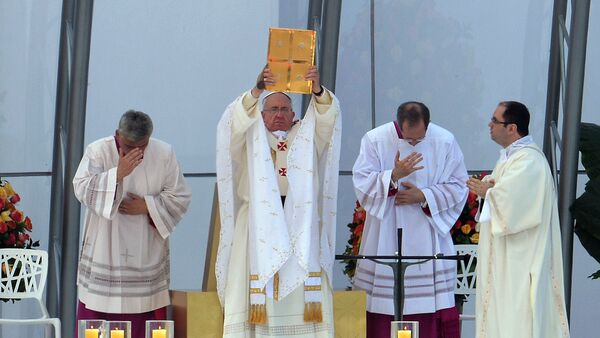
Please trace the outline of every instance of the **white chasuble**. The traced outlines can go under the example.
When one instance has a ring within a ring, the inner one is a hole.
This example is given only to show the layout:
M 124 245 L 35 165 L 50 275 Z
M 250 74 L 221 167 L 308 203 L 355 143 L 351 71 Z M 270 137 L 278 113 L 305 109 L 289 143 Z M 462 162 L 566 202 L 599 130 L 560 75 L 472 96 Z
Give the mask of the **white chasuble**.
M 248 91 L 229 105 L 219 123 L 217 134 L 217 175 L 221 221 L 221 232 L 216 267 L 218 293 L 224 312 L 224 337 L 279 337 L 288 335 L 300 338 L 319 337 L 333 337 L 333 320 L 331 286 L 331 274 L 334 256 L 338 169 L 341 126 L 338 100 L 327 89 L 321 99 L 312 98 L 305 116 L 287 132 L 285 158 L 274 158 L 272 152 L 275 139 L 265 128 L 257 101 Z M 305 302 L 310 299 L 305 292 L 305 285 L 315 278 L 313 274 L 323 272 L 318 300 L 322 306 L 322 322 L 304 322 Z M 266 324 L 253 324 L 249 323 L 250 304 L 254 305 L 260 296 L 260 302 L 266 305 Z M 287 178 L 287 193 L 281 184 L 280 175 L 283 168 Z M 284 205 L 280 196 L 287 196 Z
M 480 233 L 477 268 L 476 309 L 476 333 L 478 338 L 569 338 L 569 332 L 564 299 L 561 239 L 554 183 L 546 158 L 538 147 L 531 143 L 511 152 L 510 145 L 507 159 L 505 149 L 492 174 L 483 179 L 496 181 L 494 186 L 487 191 L 484 207 L 488 209 L 489 217 L 488 221 L 480 220 Z
M 353 168 L 353 181 L 357 198 L 367 213 L 360 251 L 360 255 L 394 255 L 397 251 L 397 228 L 403 228 L 402 254 L 430 256 L 439 253 L 452 256 L 455 252 L 449 231 L 461 213 L 467 197 L 466 181 L 468 176 L 463 159 L 463 155 L 453 135 L 444 129 L 432 123 L 428 126 L 424 140 L 413 146 L 401 138 L 395 124 L 391 122 L 367 132 L 362 139 L 360 153 Z M 408 267 L 405 277 L 405 293 L 404 314 L 430 313 L 454 306 L 454 293 L 456 274 L 456 265 L 455 261 L 438 260 Z M 354 288 L 367 291 L 367 308 L 369 312 L 394 315 L 393 293 L 394 281 L 392 271 L 389 267 L 366 260 L 359 260 L 353 282 Z M 405 205 L 394 205 L 394 195 L 390 193 L 391 177 L 395 157 L 398 150 L 402 159 L 414 151 L 423 154 L 423 161 L 418 164 L 425 167 L 399 180 L 397 189 L 403 189 L 400 182 L 410 182 L 423 191 L 431 216 L 419 204 Z
M 73 181 L 75 196 L 87 208 L 81 254 L 78 269 L 78 288 L 79 298 L 89 309 L 109 313 L 143 313 L 169 305 L 169 283 L 170 277 L 169 236 L 185 213 L 191 200 L 191 193 L 186 184 L 171 145 L 151 138 L 146 149 L 141 164 L 117 186 L 116 174 L 119 157 L 114 137 L 107 137 L 94 142 L 87 147 Z M 133 193 L 144 198 L 150 215 L 126 215 L 118 212 L 119 203 L 128 198 L 127 193 Z

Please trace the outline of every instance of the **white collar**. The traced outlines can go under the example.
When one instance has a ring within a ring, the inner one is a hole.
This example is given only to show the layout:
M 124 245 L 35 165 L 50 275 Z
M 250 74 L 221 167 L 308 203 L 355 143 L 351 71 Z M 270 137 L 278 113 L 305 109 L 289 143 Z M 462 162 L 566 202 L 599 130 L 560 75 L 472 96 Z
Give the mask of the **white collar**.
M 288 131 L 277 130 L 277 131 L 270 132 L 279 140 L 286 139 L 288 135 Z
M 526 136 L 521 138 L 515 141 L 505 148 L 500 150 L 500 157 L 502 161 L 506 161 L 513 154 L 517 151 L 526 146 L 534 143 L 533 139 L 530 134 Z

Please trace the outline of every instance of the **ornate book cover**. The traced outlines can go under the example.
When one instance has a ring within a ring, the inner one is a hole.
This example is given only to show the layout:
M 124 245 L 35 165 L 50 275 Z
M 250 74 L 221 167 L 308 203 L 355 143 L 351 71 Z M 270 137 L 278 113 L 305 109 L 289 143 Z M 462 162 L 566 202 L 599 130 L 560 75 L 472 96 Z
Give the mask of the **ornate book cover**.
M 304 76 L 309 67 L 314 64 L 316 44 L 316 32 L 312 30 L 291 29 L 283 28 L 269 28 L 269 43 L 267 56 L 269 68 L 275 75 L 277 82 L 275 86 L 267 86 L 267 90 L 306 94 L 310 94 L 312 90 L 312 82 L 304 80 Z

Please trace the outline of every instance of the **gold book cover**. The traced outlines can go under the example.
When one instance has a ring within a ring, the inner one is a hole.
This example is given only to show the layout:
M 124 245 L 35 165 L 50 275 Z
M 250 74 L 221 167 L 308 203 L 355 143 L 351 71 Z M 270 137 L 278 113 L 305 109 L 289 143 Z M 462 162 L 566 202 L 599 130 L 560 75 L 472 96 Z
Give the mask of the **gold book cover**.
M 267 90 L 306 94 L 310 94 L 312 90 L 312 82 L 304 80 L 304 75 L 310 66 L 314 65 L 314 61 L 316 45 L 316 32 L 312 30 L 291 29 L 283 28 L 269 28 L 269 41 L 267 57 L 269 68 L 274 74 L 277 81 L 276 86 L 267 86 Z

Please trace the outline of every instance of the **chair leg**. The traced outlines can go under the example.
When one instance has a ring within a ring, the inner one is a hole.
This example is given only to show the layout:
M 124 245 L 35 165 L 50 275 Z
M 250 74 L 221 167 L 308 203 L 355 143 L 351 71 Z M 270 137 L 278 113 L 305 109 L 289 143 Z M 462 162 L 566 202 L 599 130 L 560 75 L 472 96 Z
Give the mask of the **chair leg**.
M 54 331 L 55 331 L 54 338 L 61 338 L 61 325 L 60 321 L 56 321 L 58 322 L 53 323 Z

